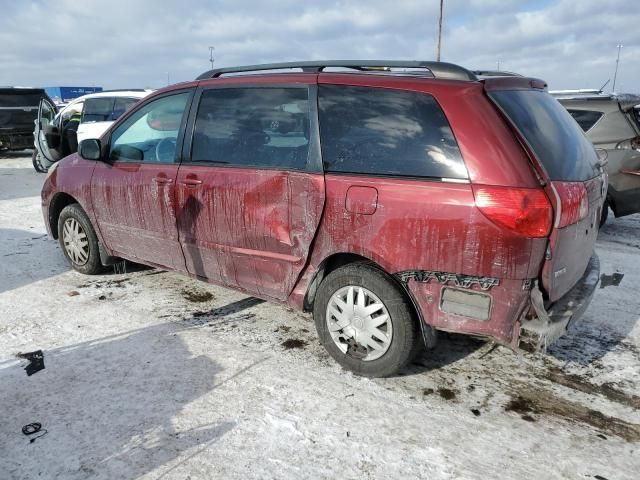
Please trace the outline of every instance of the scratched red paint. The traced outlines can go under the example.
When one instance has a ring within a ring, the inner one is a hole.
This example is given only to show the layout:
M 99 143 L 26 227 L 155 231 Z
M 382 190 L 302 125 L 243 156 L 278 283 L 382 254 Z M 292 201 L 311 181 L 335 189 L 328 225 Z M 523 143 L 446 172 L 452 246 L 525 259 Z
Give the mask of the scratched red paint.
M 122 165 L 87 161 L 74 154 L 63 161 L 46 181 L 42 192 L 44 219 L 50 234 L 56 237 L 57 215 L 65 201 L 77 201 L 88 214 L 106 253 L 175 271 L 302 309 L 314 276 L 329 256 L 344 253 L 359 255 L 374 262 L 390 274 L 408 270 L 425 270 L 497 278 L 501 283 L 491 289 L 491 318 L 485 322 L 445 313 L 439 307 L 442 284 L 408 282 L 425 321 L 438 329 L 489 336 L 507 344 L 516 341 L 520 317 L 529 310 L 529 292 L 523 288 L 523 280 L 541 277 L 557 296 L 564 293 L 592 252 L 596 231 L 582 239 L 577 249 L 567 239 L 579 228 L 589 228 L 586 223 L 564 231 L 555 229 L 551 235 L 552 254 L 565 259 L 553 264 L 544 261 L 550 238 L 527 238 L 497 226 L 476 207 L 471 184 L 540 188 L 530 157 L 485 94 L 482 83 L 422 78 L 328 73 L 260 75 L 216 79 L 170 87 L 150 96 L 121 119 L 118 124 L 156 96 L 173 89 L 252 84 L 342 84 L 402 89 L 430 93 L 436 98 L 448 118 L 468 170 L 470 184 L 411 179 L 383 178 L 217 166 L 132 164 Z M 550 278 L 551 270 L 575 264 L 576 268 L 560 286 Z M 494 84 L 523 89 L 527 80 L 511 79 L 506 83 L 498 79 Z M 590 202 L 601 202 L 600 193 L 590 185 Z M 547 193 L 554 208 L 558 206 L 547 187 Z M 537 174 L 544 178 L 544 171 L 534 165 Z M 201 182 L 200 186 L 187 185 L 189 181 Z

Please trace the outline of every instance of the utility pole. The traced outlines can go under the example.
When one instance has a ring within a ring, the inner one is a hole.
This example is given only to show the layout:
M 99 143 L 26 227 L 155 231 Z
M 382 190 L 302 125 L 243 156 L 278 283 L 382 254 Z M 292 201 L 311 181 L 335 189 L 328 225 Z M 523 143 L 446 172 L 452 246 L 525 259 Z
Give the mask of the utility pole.
M 211 69 L 213 69 L 214 61 L 213 52 L 215 49 L 215 47 L 213 46 L 209 46 L 210 55 L 210 59 L 209 60 L 211 64 Z
M 437 61 L 441 61 L 441 47 L 442 33 L 443 11 L 443 1 L 445 0 L 440 0 L 439 20 L 438 25 L 438 32 L 437 53 Z
M 618 51 L 617 54 L 616 64 L 613 82 L 612 89 L 612 90 L 615 94 L 615 88 L 617 75 L 619 63 L 621 49 L 623 46 L 620 42 L 617 46 Z

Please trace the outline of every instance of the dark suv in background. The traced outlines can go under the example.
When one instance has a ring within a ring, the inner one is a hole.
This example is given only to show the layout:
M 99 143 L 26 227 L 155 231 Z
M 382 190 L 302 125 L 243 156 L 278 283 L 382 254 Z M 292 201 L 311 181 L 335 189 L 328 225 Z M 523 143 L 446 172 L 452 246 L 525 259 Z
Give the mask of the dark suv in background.
M 36 88 L 5 87 L 0 89 L 0 149 L 19 150 L 33 147 L 33 125 L 38 116 L 38 109 L 40 101 L 43 97 L 47 97 L 44 89 Z
M 609 206 L 617 218 L 623 216 L 640 212 L 640 118 L 638 108 L 640 104 L 640 96 L 629 94 L 606 94 L 599 91 L 577 90 L 551 92 L 576 120 L 596 148 L 604 151 L 608 166 L 609 182 L 607 198 L 601 221 L 602 225 L 606 220 Z
M 84 140 L 76 153 L 55 164 L 42 189 L 44 222 L 72 266 L 80 272 L 93 273 L 122 258 L 178 272 L 313 313 L 319 337 L 332 356 L 343 366 L 366 376 L 392 375 L 410 360 L 422 342 L 433 345 L 437 329 L 486 337 L 515 347 L 544 348 L 584 313 L 599 279 L 599 265 L 594 247 L 607 186 L 606 175 L 593 147 L 567 111 L 547 93 L 544 81 L 525 77 L 478 78 L 464 67 L 440 62 L 352 61 L 273 64 L 211 70 L 192 82 L 173 85 L 148 96 L 121 117 L 99 140 Z

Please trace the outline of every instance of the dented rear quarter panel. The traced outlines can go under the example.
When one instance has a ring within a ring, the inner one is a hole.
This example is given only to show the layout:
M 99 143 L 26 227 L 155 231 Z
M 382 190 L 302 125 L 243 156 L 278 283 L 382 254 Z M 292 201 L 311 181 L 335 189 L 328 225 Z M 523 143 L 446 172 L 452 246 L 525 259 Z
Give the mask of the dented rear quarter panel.
M 420 308 L 425 321 L 431 326 L 447 330 L 493 336 L 509 344 L 514 336 L 516 320 L 528 298 L 528 291 L 523 290 L 523 280 L 537 276 L 543 259 L 546 239 L 531 239 L 511 234 L 493 224 L 476 208 L 471 185 L 422 180 L 375 178 L 327 174 L 325 178 L 326 190 L 325 211 L 310 259 L 309 274 L 302 277 L 303 288 L 295 290 L 290 301 L 301 308 L 300 292 L 306 291 L 308 283 L 324 259 L 336 253 L 352 253 L 374 261 L 390 275 L 405 271 L 431 271 L 497 278 L 500 283 L 487 292 L 492 296 L 492 315 L 490 321 L 480 321 L 442 312 L 439 307 L 442 284 L 434 281 L 425 284 L 410 279 L 408 286 Z M 378 191 L 377 206 L 373 214 L 350 213 L 345 206 L 346 193 L 352 186 L 373 187 Z

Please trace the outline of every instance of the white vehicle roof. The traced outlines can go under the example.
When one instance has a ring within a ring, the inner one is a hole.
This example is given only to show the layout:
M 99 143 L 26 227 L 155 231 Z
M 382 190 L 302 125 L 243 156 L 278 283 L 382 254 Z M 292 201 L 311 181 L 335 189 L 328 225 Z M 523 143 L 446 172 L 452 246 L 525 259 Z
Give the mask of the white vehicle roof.
M 117 97 L 138 98 L 140 99 L 145 97 L 155 90 L 149 89 L 143 90 L 117 90 L 97 92 L 84 95 L 76 98 L 69 102 L 65 107 L 91 98 L 110 97 Z

